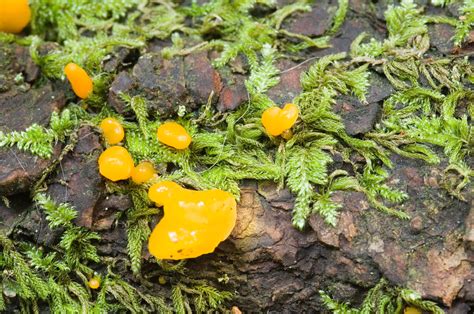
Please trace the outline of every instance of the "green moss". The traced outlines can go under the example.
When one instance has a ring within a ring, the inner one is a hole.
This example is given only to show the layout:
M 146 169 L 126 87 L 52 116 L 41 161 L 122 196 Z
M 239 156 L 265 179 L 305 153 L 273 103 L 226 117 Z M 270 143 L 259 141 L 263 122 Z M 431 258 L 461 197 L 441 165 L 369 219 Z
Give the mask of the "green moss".
M 332 28 L 323 36 L 311 38 L 282 29 L 283 22 L 294 14 L 311 10 L 310 1 L 300 1 L 277 9 L 273 0 L 214 0 L 203 5 L 179 6 L 171 1 L 146 1 L 34 0 L 33 7 L 32 36 L 26 37 L 0 34 L 0 42 L 29 45 L 32 57 L 48 79 L 62 80 L 64 66 L 72 61 L 82 65 L 94 77 L 95 89 L 92 98 L 81 103 L 92 107 L 87 112 L 72 102 L 61 115 L 53 114 L 49 129 L 34 125 L 23 132 L 0 133 L 0 146 L 16 146 L 43 157 L 50 157 L 55 141 L 66 142 L 74 129 L 82 123 L 97 125 L 105 116 L 114 116 L 122 121 L 127 133 L 125 144 L 136 162 L 150 159 L 160 168 L 160 178 L 174 180 L 197 189 L 220 188 L 239 196 L 239 184 L 242 179 L 271 180 L 289 188 L 296 196 L 293 220 L 295 227 L 303 229 L 310 214 L 320 214 L 327 223 L 337 227 L 337 216 L 341 206 L 330 198 L 335 191 L 352 190 L 364 192 L 373 207 L 399 218 L 408 218 L 406 214 L 397 210 L 396 204 L 407 200 L 407 195 L 385 184 L 390 171 L 392 153 L 437 164 L 442 158 L 450 160 L 445 172 L 457 174 L 458 180 L 446 189 L 459 198 L 474 172 L 465 161 L 473 147 L 472 105 L 464 112 L 459 110 L 465 102 L 472 102 L 473 95 L 469 88 L 474 74 L 469 61 L 461 56 L 425 57 L 430 47 L 428 23 L 447 23 L 456 27 L 455 43 L 460 45 L 472 27 L 472 1 L 464 1 L 460 11 L 463 17 L 457 20 L 446 16 L 426 16 L 421 7 L 408 0 L 388 7 L 385 13 L 388 35 L 384 40 L 368 39 L 363 33 L 352 43 L 349 57 L 345 52 L 317 58 L 301 78 L 302 93 L 293 100 L 300 110 L 301 118 L 295 126 L 293 138 L 288 141 L 267 136 L 260 120 L 262 111 L 275 104 L 266 92 L 280 82 L 280 74 L 276 64 L 280 58 L 297 59 L 313 49 L 328 47 L 331 37 L 338 32 L 348 15 L 348 1 L 341 0 L 333 19 Z M 150 120 L 146 97 L 122 95 L 131 115 L 124 118 L 107 106 L 107 92 L 114 74 L 103 74 L 103 61 L 119 47 L 145 49 L 149 39 L 171 40 L 172 46 L 162 51 L 164 58 L 183 56 L 198 50 L 212 49 L 221 52 L 213 66 L 222 68 L 239 55 L 245 56 L 251 70 L 245 84 L 250 100 L 234 112 L 221 115 L 206 103 L 195 113 L 183 112 L 176 118 L 194 138 L 190 150 L 176 151 L 159 143 L 154 135 L 162 119 Z M 36 309 L 38 300 L 46 300 L 54 311 L 63 307 L 72 311 L 87 308 L 110 311 L 128 309 L 133 312 L 169 310 L 163 298 L 145 294 L 108 270 L 96 300 L 85 287 L 85 278 L 91 274 L 90 262 L 107 263 L 96 255 L 94 246 L 97 236 L 73 225 L 74 211 L 66 205 L 53 205 L 49 199 L 39 197 L 38 201 L 47 215 L 52 229 L 62 224 L 66 229 L 57 251 L 43 252 L 32 249 L 16 249 L 8 238 L 3 238 L 2 261 L 12 279 L 21 271 L 27 272 L 29 279 L 18 287 L 22 306 Z M 397 91 L 384 102 L 382 118 L 373 131 L 356 138 L 347 135 L 342 119 L 332 108 L 340 95 L 352 95 L 365 103 L 370 70 L 380 70 Z M 108 191 L 131 194 L 134 206 L 125 213 L 128 241 L 127 247 L 133 273 L 140 277 L 143 246 L 150 232 L 150 220 L 159 211 L 151 206 L 146 195 L 146 186 L 123 185 L 107 182 Z M 230 294 L 216 290 L 205 283 L 188 282 L 176 272 L 182 283 L 175 284 L 170 295 L 176 312 L 185 312 L 189 307 L 202 312 L 218 308 L 230 298 Z M 379 307 L 397 309 L 404 302 L 433 309 L 405 290 L 391 290 L 383 285 L 371 293 Z M 352 171 L 328 170 L 335 154 L 341 155 Z M 275 10 L 262 18 L 252 11 L 257 4 Z M 42 286 L 48 283 L 47 291 L 30 291 L 33 281 Z M 23 261 L 17 267 L 8 262 L 12 256 Z M 162 261 L 157 261 L 162 271 L 168 271 L 171 267 Z M 350 310 L 348 306 L 333 303 L 333 308 Z M 363 157 L 361 163 L 352 162 L 351 156 Z M 442 148 L 444 155 L 435 153 L 434 146 Z M 373 309 L 374 302 L 362 306 Z M 80 275 L 71 273 L 78 266 Z M 449 1 L 435 1 L 446 6 Z M 109 305 L 108 297 L 117 301 Z
M 462 89 L 466 77 L 473 75 L 467 60 L 460 58 L 454 60 L 444 59 L 429 63 L 421 58 L 428 46 L 427 23 L 446 22 L 442 17 L 424 17 L 422 9 L 410 1 L 403 1 L 400 6 L 390 6 L 386 12 L 388 38 L 381 43 L 373 40 L 363 45 L 363 33 L 353 42 L 351 57 L 378 57 L 387 78 L 398 91 L 384 103 L 384 116 L 377 129 L 361 139 L 347 136 L 341 118 L 332 111 L 332 105 L 339 94 L 353 94 L 364 102 L 368 84 L 369 66 L 378 62 L 368 58 L 366 64 L 355 67 L 344 53 L 326 56 L 315 62 L 302 77 L 303 92 L 294 100 L 301 110 L 301 123 L 296 126 L 297 136 L 285 145 L 277 139 L 267 140 L 259 120 L 262 110 L 274 104 L 265 92 L 279 82 L 279 74 L 275 64 L 288 47 L 285 43 L 286 39 L 278 36 L 283 21 L 293 13 L 310 9 L 304 0 L 277 10 L 264 20 L 249 13 L 256 3 L 244 1 L 234 2 L 215 0 L 204 5 L 176 8 L 170 3 L 163 3 L 157 6 L 139 6 L 146 17 L 139 17 L 131 12 L 139 3 L 131 2 L 126 5 L 111 1 L 99 9 L 90 12 L 87 1 L 81 1 L 72 7 L 57 0 L 48 13 L 42 12 L 35 15 L 34 29 L 41 29 L 40 25 L 54 24 L 60 28 L 64 23 L 53 19 L 55 10 L 66 10 L 75 21 L 79 15 L 91 21 L 88 27 L 72 21 L 76 29 L 73 33 L 94 30 L 94 36 L 84 37 L 69 34 L 58 50 L 42 56 L 37 51 L 41 41 L 33 37 L 31 47 L 35 59 L 48 77 L 59 77 L 64 63 L 75 60 L 93 72 L 99 73 L 102 60 L 116 46 L 138 47 L 144 44 L 144 39 L 152 37 L 164 38 L 172 33 L 173 47 L 163 52 L 169 57 L 188 53 L 194 49 L 222 49 L 220 57 L 215 60 L 215 66 L 222 67 L 239 54 L 245 54 L 250 65 L 250 74 L 246 84 L 250 99 L 248 104 L 213 126 L 212 134 L 207 131 L 208 127 L 204 121 L 186 118 L 181 119 L 195 139 L 191 151 L 177 152 L 160 144 L 151 136 L 161 121 L 148 121 L 148 111 L 145 98 L 122 96 L 136 116 L 136 122 L 124 122 L 127 129 L 127 146 L 136 161 L 151 159 L 157 164 L 173 163 L 178 168 L 164 176 L 172 176 L 197 188 L 218 187 L 239 195 L 238 182 L 242 179 L 268 179 L 287 183 L 297 197 L 294 213 L 295 225 L 302 228 L 307 217 L 314 212 L 322 213 L 328 222 L 335 225 L 337 204 L 333 204 L 327 193 L 317 194 L 316 189 L 331 190 L 326 180 L 297 180 L 292 178 L 304 156 L 308 157 L 321 172 L 322 177 L 327 177 L 326 166 L 333 159 L 323 151 L 339 150 L 344 154 L 355 152 L 363 156 L 367 164 L 363 172 L 354 168 L 362 190 L 366 193 L 373 206 L 400 217 L 407 216 L 384 206 L 378 196 L 393 202 L 403 201 L 404 197 L 393 198 L 387 193 L 373 189 L 383 182 L 383 177 L 376 180 L 377 184 L 369 184 L 369 174 L 380 173 L 379 163 L 391 166 L 389 155 L 391 151 L 406 157 L 422 159 L 431 163 L 439 162 L 438 156 L 429 148 L 430 144 L 443 146 L 451 162 L 461 162 L 469 147 L 472 135 L 466 119 L 452 117 L 457 103 L 464 98 L 472 98 L 471 94 Z M 143 22 L 165 7 L 169 11 L 162 19 L 177 19 L 179 27 L 173 29 L 166 22 L 144 26 Z M 195 38 L 219 33 L 219 38 L 189 48 L 177 29 Z M 341 1 L 334 19 L 332 34 L 342 25 L 347 11 L 347 2 Z M 316 158 L 306 140 L 322 137 L 330 140 L 317 149 L 328 158 Z M 103 85 L 92 102 L 100 104 L 107 84 Z M 193 28 L 187 28 L 180 24 L 186 16 L 192 18 Z M 422 73 L 433 89 L 421 87 L 419 82 Z M 453 91 L 447 97 L 439 91 L 443 86 Z M 38 11 L 45 4 L 40 1 L 35 4 L 34 10 Z M 313 169 L 308 169 L 306 179 L 317 174 Z M 427 118 L 433 112 L 441 113 L 442 117 Z M 108 16 L 110 25 L 98 23 Z M 286 148 L 274 151 L 274 143 Z M 399 49 L 404 47 L 411 49 L 400 54 Z M 262 1 L 263 5 L 272 6 L 273 2 Z M 55 38 L 61 42 L 61 30 Z M 42 149 L 49 145 L 39 143 Z M 304 38 L 303 42 L 314 39 Z
M 474 1 L 470 0 L 464 0 L 462 5 L 459 10 L 460 15 L 459 20 L 456 26 L 456 32 L 454 38 L 455 44 L 459 46 L 462 45 L 468 35 L 474 26 Z
M 404 308 L 410 306 L 435 314 L 441 314 L 445 312 L 433 302 L 427 300 L 423 300 L 417 292 L 406 288 L 396 287 L 391 287 L 385 279 L 382 279 L 378 284 L 368 291 L 360 308 L 352 308 L 349 304 L 340 302 L 333 299 L 324 291 L 320 291 L 320 295 L 323 303 L 327 309 L 331 310 L 335 313 L 340 314 L 358 314 L 381 313 L 393 313 L 397 314 L 402 313 Z
M 33 124 L 24 131 L 20 132 L 14 131 L 10 133 L 5 133 L 0 130 L 0 148 L 5 147 L 17 146 L 19 149 L 31 152 L 33 154 L 43 158 L 50 158 L 53 151 L 53 144 L 58 141 L 64 141 L 77 125 L 77 121 L 73 114 L 68 110 L 66 109 L 60 114 L 54 111 L 51 117 L 49 130 L 36 124 Z
M 18 297 L 27 312 L 38 313 L 38 301 L 47 302 L 52 313 L 105 312 L 117 312 L 145 313 L 149 312 L 172 313 L 164 297 L 141 291 L 113 272 L 113 263 L 104 258 L 98 256 L 95 244 L 100 238 L 98 234 L 74 225 L 73 220 L 77 214 L 76 210 L 67 204 L 57 204 L 44 194 L 36 194 L 35 199 L 36 203 L 44 212 L 50 228 L 59 232 L 61 239 L 50 248 L 42 248 L 24 241 L 18 242 L 10 240 L 6 235 L 0 232 L 0 266 L 3 270 L 0 279 L 2 294 L 0 294 L 0 310 L 6 310 L 8 302 L 5 297 Z M 200 313 L 210 310 L 218 310 L 223 303 L 233 297 L 230 292 L 220 291 L 203 281 L 192 281 L 183 276 L 183 282 L 174 287 L 172 297 L 176 311 L 179 311 L 179 301 L 188 308 L 190 303 Z M 94 294 L 87 286 L 88 278 L 99 275 L 91 269 L 92 263 L 100 263 L 103 268 L 100 289 Z M 153 212 L 145 214 L 135 209 L 129 213 L 129 223 L 138 222 Z M 162 263 L 162 270 L 174 272 L 180 268 L 167 267 Z M 136 261 L 132 255 L 132 264 Z

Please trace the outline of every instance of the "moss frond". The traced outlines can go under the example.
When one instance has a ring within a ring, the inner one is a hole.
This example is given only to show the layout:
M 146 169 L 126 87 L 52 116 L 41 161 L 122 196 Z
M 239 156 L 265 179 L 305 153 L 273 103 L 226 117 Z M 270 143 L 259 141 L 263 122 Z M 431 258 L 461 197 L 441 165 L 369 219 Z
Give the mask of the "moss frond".
M 456 27 L 454 38 L 454 42 L 456 46 L 461 46 L 464 41 L 474 26 L 474 1 L 470 0 L 464 0 L 462 5 L 459 10 L 460 16 L 459 21 Z
M 131 195 L 133 204 L 133 207 L 127 211 L 127 236 L 128 240 L 127 245 L 128 252 L 131 262 L 131 269 L 134 274 L 139 274 L 141 267 L 143 244 L 148 238 L 151 232 L 149 225 L 151 216 L 157 214 L 158 210 L 150 207 L 151 205 L 145 190 L 136 188 L 132 191 Z
M 93 242 L 100 239 L 99 235 L 82 227 L 78 227 L 73 224 L 72 220 L 76 218 L 77 213 L 72 207 L 66 204 L 56 204 L 50 197 L 43 194 L 37 194 L 35 197 L 36 204 L 43 209 L 49 222 L 49 226 L 53 229 L 61 227 L 66 227 L 58 246 L 64 249 L 65 254 L 63 258 L 67 266 L 73 269 L 85 262 L 89 261 L 98 262 L 100 259 L 97 253 L 97 249 Z
M 172 290 L 172 298 L 174 309 L 177 314 L 185 314 L 186 312 L 186 306 L 185 302 L 186 302 L 185 298 L 182 293 L 181 288 L 178 286 L 174 286 Z
M 404 46 L 408 41 L 410 39 L 416 35 L 420 35 L 426 33 L 427 31 L 426 21 L 421 14 L 423 9 L 417 7 L 413 0 L 402 0 L 400 6 L 389 6 L 388 10 L 385 12 L 385 16 L 387 27 L 389 34 L 389 44 L 395 46 Z
M 331 34 L 333 34 L 337 32 L 343 24 L 349 8 L 349 1 L 347 0 L 339 0 L 338 3 L 338 8 L 333 19 L 333 24 L 329 32 Z
M 261 53 L 261 62 L 251 62 L 251 73 L 245 84 L 250 95 L 253 96 L 261 95 L 268 91 L 272 87 L 279 83 L 279 79 L 278 75 L 279 71 L 274 64 L 276 60 L 276 50 L 268 44 L 264 44 L 262 48 Z
M 43 194 L 37 194 L 35 197 L 36 204 L 44 210 L 47 215 L 47 220 L 49 220 L 49 224 L 50 228 L 56 228 L 61 226 L 65 226 L 72 227 L 72 220 L 76 218 L 77 212 L 68 204 L 64 203 L 57 205 L 50 197 Z
M 444 311 L 433 302 L 427 300 L 423 300 L 417 292 L 406 288 L 394 287 L 389 286 L 387 281 L 385 279 L 381 279 L 378 284 L 368 291 L 360 308 L 352 308 L 349 304 L 340 302 L 333 299 L 324 291 L 319 291 L 322 301 L 326 308 L 333 311 L 333 313 L 347 314 L 390 313 L 401 313 L 404 307 L 413 306 L 421 310 L 424 310 L 430 313 L 437 314 L 445 313 Z
M 10 147 L 15 146 L 22 150 L 26 151 L 43 158 L 50 158 L 53 152 L 53 144 L 58 141 L 64 141 L 67 135 L 69 135 L 78 123 L 69 110 L 65 109 L 60 115 L 53 111 L 50 122 L 50 128 L 48 129 L 36 124 L 31 125 L 26 130 L 21 132 L 15 131 L 8 133 L 0 132 L 0 147 Z
M 383 183 L 388 177 L 388 173 L 380 167 L 373 168 L 366 166 L 362 175 L 358 178 L 361 186 L 366 195 L 373 206 L 382 211 L 400 218 L 403 219 L 408 219 L 409 217 L 406 213 L 395 210 L 386 206 L 376 198 L 379 196 L 392 203 L 398 203 L 408 198 L 408 195 L 401 191 L 391 188 Z
M 307 219 L 311 213 L 311 205 L 314 195 L 314 188 L 312 184 L 324 185 L 327 181 L 327 166 L 333 159 L 317 145 L 314 145 L 306 148 L 295 146 L 288 154 L 288 159 L 286 165 L 286 181 L 287 185 L 292 192 L 296 194 L 295 205 L 293 211 L 293 224 L 300 229 L 304 228 Z M 313 210 L 321 212 L 324 209 L 321 198 L 316 203 Z

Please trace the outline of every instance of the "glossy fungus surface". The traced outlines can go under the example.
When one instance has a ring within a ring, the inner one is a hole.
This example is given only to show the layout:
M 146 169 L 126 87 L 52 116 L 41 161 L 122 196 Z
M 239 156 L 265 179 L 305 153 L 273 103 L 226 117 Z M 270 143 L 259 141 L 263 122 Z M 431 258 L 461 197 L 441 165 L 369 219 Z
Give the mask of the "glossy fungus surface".
M 27 0 L 0 0 L 0 32 L 13 33 L 19 33 L 29 24 L 31 17 L 31 11 Z
M 191 137 L 185 129 L 179 124 L 175 122 L 166 122 L 159 126 L 157 132 L 157 136 L 159 141 L 164 144 L 175 148 L 180 150 L 185 149 L 190 145 L 191 141 Z
M 107 143 L 113 145 L 117 144 L 123 140 L 125 135 L 124 129 L 119 121 L 113 118 L 106 118 L 100 122 L 100 127 L 103 133 L 104 138 L 106 139 Z
M 195 191 L 183 188 L 173 182 L 165 181 L 153 185 L 149 190 L 149 198 L 159 206 L 164 206 L 164 216 L 154 229 L 149 239 L 149 252 L 159 259 L 171 259 L 176 260 L 197 257 L 201 255 L 213 252 L 220 242 L 224 241 L 230 234 L 235 225 L 236 219 L 236 200 L 230 193 L 220 190 Z
M 295 123 L 299 115 L 299 111 L 297 107 L 293 104 L 286 104 L 282 109 L 278 107 L 272 107 L 265 110 L 262 115 L 261 121 L 268 134 L 275 136 L 279 136 L 284 132 L 290 129 Z
M 98 277 L 95 277 L 91 278 L 88 282 L 88 284 L 89 288 L 94 289 L 98 289 L 100 286 L 100 279 Z
M 65 68 L 65 73 L 70 83 L 75 94 L 80 98 L 85 99 L 89 97 L 93 90 L 93 84 L 92 80 L 85 70 L 76 64 L 74 63 L 69 63 Z
M 144 162 L 139 163 L 132 171 L 132 175 L 131 176 L 134 183 L 139 184 L 144 183 L 148 181 L 156 175 L 156 172 L 152 163 L 144 161 Z
M 124 148 L 120 146 L 113 146 L 103 151 L 98 160 L 99 164 L 99 170 L 101 174 L 108 179 L 112 181 L 116 181 L 123 180 L 130 178 L 132 171 L 134 167 L 134 163 L 132 158 L 129 152 Z

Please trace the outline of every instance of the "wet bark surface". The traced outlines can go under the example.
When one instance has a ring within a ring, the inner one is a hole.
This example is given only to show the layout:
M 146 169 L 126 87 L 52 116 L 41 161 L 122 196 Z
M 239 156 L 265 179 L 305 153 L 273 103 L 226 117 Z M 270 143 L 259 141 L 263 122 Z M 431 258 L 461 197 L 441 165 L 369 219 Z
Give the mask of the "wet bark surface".
M 411 220 L 399 220 L 371 208 L 365 194 L 357 192 L 337 192 L 332 197 L 343 205 L 336 228 L 327 226 L 318 215 L 312 216 L 305 231 L 297 231 L 291 224 L 292 194 L 287 190 L 279 190 L 273 182 L 242 182 L 237 223 L 231 237 L 220 245 L 216 252 L 187 262 L 186 275 L 191 278 L 205 279 L 216 286 L 237 293 L 233 303 L 245 312 L 323 312 L 318 290 L 324 289 L 337 299 L 358 304 L 368 290 L 384 276 L 393 284 L 415 289 L 424 297 L 440 302 L 451 313 L 468 313 L 474 306 L 474 278 L 472 264 L 474 257 L 474 203 L 472 183 L 463 190 L 464 202 L 448 194 L 445 186 L 453 183 L 444 172 L 445 161 L 436 166 L 392 155 L 393 166 L 388 184 L 405 192 L 411 197 L 400 207 L 411 216 Z M 211 67 L 212 53 L 197 53 L 168 60 L 161 58 L 159 46 L 150 49 L 135 60 L 122 51 L 117 59 L 109 62 L 110 71 L 118 71 L 109 91 L 109 103 L 119 114 L 129 111 L 120 97 L 120 92 L 146 96 L 152 112 L 166 117 L 177 112 L 179 105 L 184 105 L 189 112 L 209 102 L 221 111 L 233 110 L 248 99 L 244 83 L 246 71 L 245 60 L 236 60 L 233 68 L 216 71 Z M 117 267 L 123 269 L 123 276 L 140 285 L 122 260 L 126 260 L 127 244 L 125 223 L 118 214 L 131 207 L 130 198 L 106 192 L 104 179 L 98 174 L 97 159 L 102 149 L 98 131 L 85 125 L 77 133 L 75 148 L 66 154 L 47 179 L 47 193 L 60 202 L 70 202 L 78 211 L 77 224 L 98 231 L 102 238 L 99 244 L 99 254 L 118 259 Z M 39 72 L 26 51 L 14 45 L 0 46 L 0 130 L 5 131 L 23 130 L 33 123 L 46 126 L 50 115 L 64 106 L 66 89 L 49 82 L 38 82 Z M 0 228 L 6 230 L 16 226 L 14 238 L 30 238 L 40 245 L 48 246 L 56 241 L 60 230 L 50 231 L 44 216 L 36 210 L 26 193 L 62 150 L 59 144 L 51 161 L 41 159 L 16 149 L 0 149 L 0 195 L 10 195 L 10 208 L 0 202 Z M 382 101 L 395 91 L 386 79 L 374 71 L 366 104 L 352 97 L 340 98 L 334 109 L 342 116 L 348 135 L 359 135 L 371 131 L 380 117 Z M 366 1 L 352 1 L 349 15 L 341 29 L 331 42 L 332 48 L 309 51 L 306 59 L 348 50 L 355 37 L 364 31 L 377 38 L 385 33 L 380 22 L 383 5 L 368 9 Z M 283 27 L 290 31 L 311 36 L 323 34 L 330 26 L 330 17 L 335 7 L 334 1 L 327 1 L 326 5 L 288 21 Z M 280 83 L 269 91 L 270 98 L 276 102 L 290 101 L 301 92 L 300 75 L 312 63 L 300 64 L 285 59 L 277 65 L 283 71 Z M 155 264 L 145 263 L 143 272 L 154 285 L 146 288 L 156 293 L 169 292 L 173 278 L 169 273 L 157 271 Z M 449 41 L 453 31 L 449 27 L 438 25 L 429 30 L 437 35 L 431 43 L 436 53 L 449 54 L 454 50 Z M 15 73 L 23 73 L 24 79 L 17 83 L 12 79 Z M 157 284 L 159 275 L 166 277 L 169 284 Z M 144 250 L 143 256 L 146 261 L 150 256 Z
M 27 48 L 14 45 L 8 45 L 0 44 L 0 132 L 22 131 L 34 124 L 46 127 L 53 111 L 59 112 L 66 102 L 65 93 L 60 85 L 49 81 L 31 85 L 39 76 L 39 70 L 29 55 Z M 0 150 L 0 194 L 9 195 L 27 191 L 31 186 L 52 163 L 53 159 L 46 160 L 21 151 L 15 147 Z M 57 144 L 53 155 L 57 157 L 61 148 Z

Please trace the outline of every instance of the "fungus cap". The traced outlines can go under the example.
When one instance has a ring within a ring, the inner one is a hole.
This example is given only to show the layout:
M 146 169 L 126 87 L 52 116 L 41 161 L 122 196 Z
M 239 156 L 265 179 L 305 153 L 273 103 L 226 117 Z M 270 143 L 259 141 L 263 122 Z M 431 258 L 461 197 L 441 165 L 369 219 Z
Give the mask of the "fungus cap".
M 28 0 L 1 0 L 0 11 L 0 32 L 13 33 L 19 33 L 29 24 L 31 17 L 31 10 L 28 3 Z
M 89 288 L 94 289 L 98 289 L 100 286 L 100 278 L 96 277 L 92 277 L 88 282 L 88 284 Z
M 149 162 L 145 161 L 140 163 L 132 170 L 132 172 L 131 176 L 134 183 L 139 184 L 144 183 L 148 181 L 154 176 L 156 175 L 156 173 L 153 164 Z
M 293 126 L 298 118 L 299 112 L 298 107 L 293 104 L 286 104 L 282 109 L 278 107 L 272 107 L 265 110 L 262 115 L 261 121 L 267 132 L 269 134 L 273 136 L 278 136 Z
M 185 149 L 190 145 L 191 141 L 191 137 L 186 130 L 186 129 L 179 124 L 175 122 L 166 122 L 158 127 L 157 134 L 158 140 L 162 143 L 180 150 Z
M 64 71 L 70 83 L 75 94 L 80 98 L 85 99 L 89 97 L 93 90 L 93 81 L 84 69 L 74 63 L 68 63 L 65 68 Z
M 112 181 L 116 181 L 123 180 L 130 178 L 134 165 L 133 160 L 129 152 L 124 148 L 120 146 L 112 146 L 105 150 L 100 156 L 98 161 L 99 165 L 99 171 L 103 176 Z
M 102 120 L 100 124 L 100 127 L 103 133 L 104 138 L 106 139 L 107 143 L 113 145 L 117 144 L 123 140 L 125 135 L 124 129 L 123 128 L 121 124 L 118 120 L 109 117 Z

